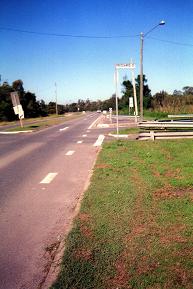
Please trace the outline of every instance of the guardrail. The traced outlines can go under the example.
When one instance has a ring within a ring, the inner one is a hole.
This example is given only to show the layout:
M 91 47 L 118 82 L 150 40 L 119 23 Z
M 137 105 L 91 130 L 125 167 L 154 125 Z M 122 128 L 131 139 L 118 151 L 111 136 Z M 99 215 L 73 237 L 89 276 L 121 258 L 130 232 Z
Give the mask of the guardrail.
M 160 128 L 164 129 L 171 128 L 193 128 L 193 122 L 185 122 L 179 121 L 171 122 L 173 121 L 169 122 L 164 122 L 152 121 L 148 121 L 146 122 L 140 122 L 138 125 L 139 128 L 145 128 L 143 129 L 154 128 Z
M 188 122 L 190 123 L 184 122 L 177 122 L 179 121 L 171 122 L 163 122 L 153 121 L 150 121 L 146 122 L 142 122 L 138 124 L 138 128 L 146 130 L 144 132 L 140 132 L 139 135 L 139 139 L 143 140 L 147 140 L 149 139 L 153 140 L 158 139 L 170 139 L 189 138 L 193 138 L 193 122 Z M 188 132 L 187 129 L 191 129 Z
M 189 138 L 193 138 L 193 131 L 189 132 L 180 132 L 182 131 L 174 132 L 164 132 L 148 131 L 150 132 L 145 132 L 139 133 L 139 139 L 141 140 L 145 140 L 152 139 L 150 140 L 161 139 L 172 139 Z
M 168 115 L 168 118 L 193 118 L 193 114 L 179 114 L 177 115 Z

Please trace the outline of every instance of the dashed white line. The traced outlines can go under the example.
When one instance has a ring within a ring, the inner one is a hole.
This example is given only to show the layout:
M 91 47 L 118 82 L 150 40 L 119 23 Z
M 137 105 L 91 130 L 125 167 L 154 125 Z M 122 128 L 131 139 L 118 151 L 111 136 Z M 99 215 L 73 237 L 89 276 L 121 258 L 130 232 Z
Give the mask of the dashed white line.
M 87 137 L 87 134 L 83 134 L 82 137 Z
M 80 144 L 84 141 L 77 141 L 77 144 Z
M 58 173 L 48 173 L 48 175 L 39 183 L 44 184 L 48 184 L 55 178 Z
M 58 130 L 63 131 L 69 128 L 70 127 L 65 127 Z
M 70 156 L 73 155 L 75 151 L 71 150 L 69 151 L 64 155 Z
M 94 144 L 93 146 L 97 146 L 95 147 L 100 146 L 101 146 L 103 141 L 105 137 L 104 135 L 99 135 L 98 139 L 97 140 Z

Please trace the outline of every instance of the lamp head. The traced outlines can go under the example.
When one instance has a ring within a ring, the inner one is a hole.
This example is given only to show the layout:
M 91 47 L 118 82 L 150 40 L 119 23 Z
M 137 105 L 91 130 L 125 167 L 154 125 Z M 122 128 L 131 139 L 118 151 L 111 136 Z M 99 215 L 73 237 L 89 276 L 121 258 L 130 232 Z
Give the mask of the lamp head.
M 161 21 L 160 21 L 159 25 L 165 25 L 165 21 L 163 20 Z

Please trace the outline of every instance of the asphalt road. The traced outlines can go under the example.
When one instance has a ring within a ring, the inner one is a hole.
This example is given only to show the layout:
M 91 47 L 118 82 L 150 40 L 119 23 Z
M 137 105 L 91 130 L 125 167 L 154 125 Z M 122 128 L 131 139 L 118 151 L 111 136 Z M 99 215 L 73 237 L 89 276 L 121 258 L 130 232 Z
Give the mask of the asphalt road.
M 30 289 L 41 288 L 39 286 L 46 276 L 49 266 L 50 259 L 49 252 L 53 246 L 53 244 L 57 244 L 68 230 L 69 225 L 74 215 L 74 211 L 97 156 L 100 144 L 96 142 L 101 131 L 94 129 L 88 129 L 91 124 L 100 116 L 96 114 L 86 114 L 82 118 L 66 122 L 62 124 L 29 134 L 0 135 L 0 253 L 0 289 Z

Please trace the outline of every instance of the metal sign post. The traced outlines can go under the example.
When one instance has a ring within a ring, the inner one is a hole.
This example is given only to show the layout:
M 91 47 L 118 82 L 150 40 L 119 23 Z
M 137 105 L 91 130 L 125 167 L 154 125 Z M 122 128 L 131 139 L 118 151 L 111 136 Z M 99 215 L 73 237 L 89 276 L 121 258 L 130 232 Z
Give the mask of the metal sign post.
M 13 106 L 14 113 L 17 115 L 18 115 L 20 121 L 20 125 L 23 129 L 23 127 L 22 119 L 24 119 L 24 112 L 21 104 L 20 103 L 18 92 L 12 92 L 10 93 Z
M 130 65 L 131 72 L 132 76 L 132 80 L 133 90 L 134 96 L 135 116 L 135 122 L 137 122 L 138 111 L 137 100 L 136 92 L 135 79 L 134 74 L 135 64 L 131 62 Z
M 117 68 L 118 68 L 116 64 L 115 69 L 115 80 L 116 96 L 116 123 L 117 135 L 119 135 L 119 128 L 118 113 L 118 72 Z
M 132 81 L 134 97 L 135 115 L 135 121 L 137 122 L 138 111 L 137 104 L 136 89 L 135 85 L 135 81 L 134 74 L 135 64 L 131 62 L 132 63 L 126 64 L 116 64 L 115 67 L 115 78 L 116 96 L 116 109 L 117 127 L 117 135 L 119 134 L 119 130 L 118 113 L 118 69 L 131 69 L 132 77 Z

